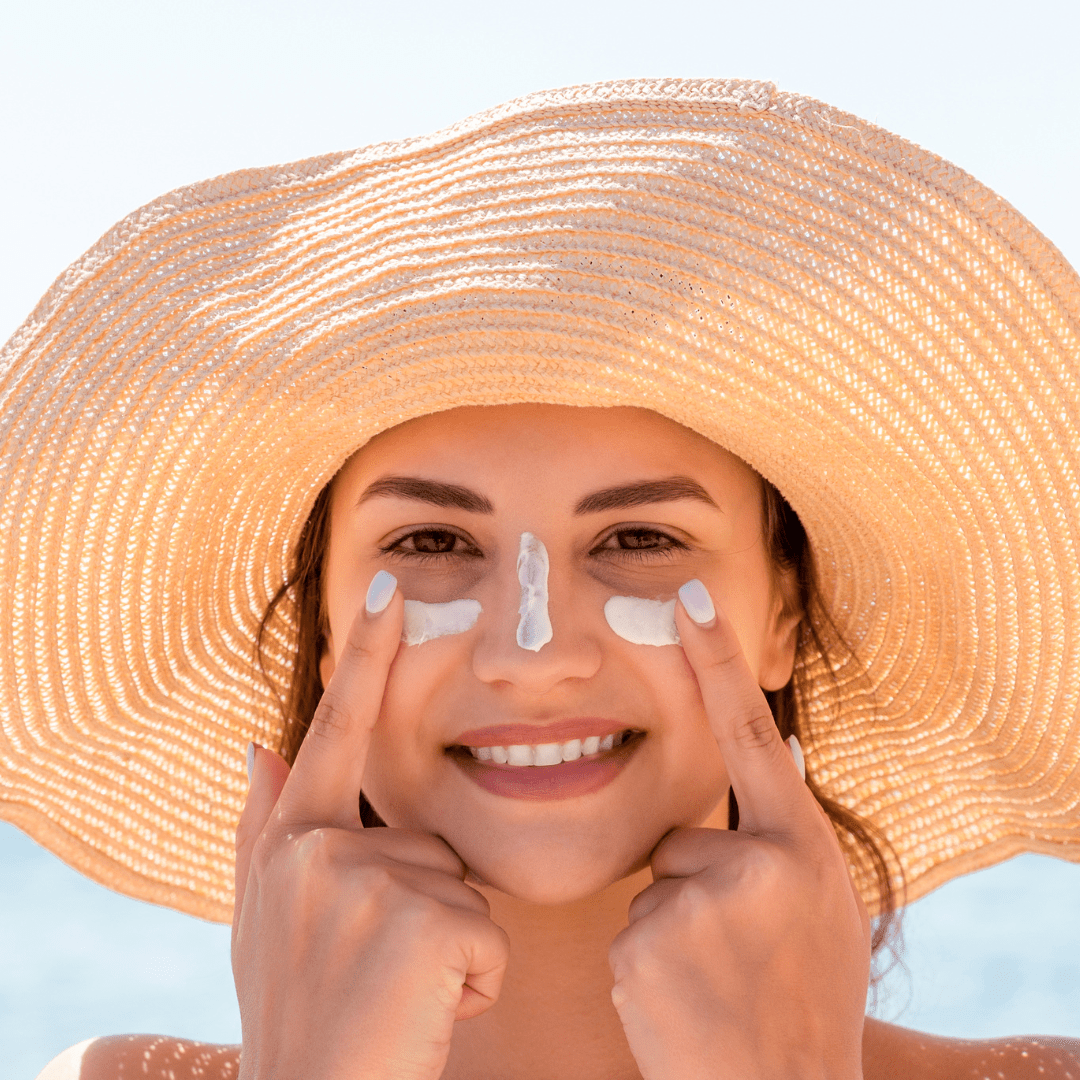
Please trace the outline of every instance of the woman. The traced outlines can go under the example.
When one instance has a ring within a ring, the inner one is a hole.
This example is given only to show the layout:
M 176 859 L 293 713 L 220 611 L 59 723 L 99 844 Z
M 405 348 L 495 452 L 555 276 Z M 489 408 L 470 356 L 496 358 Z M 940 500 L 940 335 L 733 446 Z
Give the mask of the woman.
M 1078 858 L 1075 621 L 1078 279 L 1059 254 L 1006 204 L 949 164 L 852 117 L 761 83 L 645 82 L 573 88 L 521 100 L 429 138 L 220 179 L 168 196 L 128 219 L 62 278 L 7 347 L 3 568 L 17 588 L 3 601 L 6 815 L 99 881 L 206 917 L 231 917 L 244 1050 L 138 1036 L 94 1040 L 42 1074 L 439 1077 L 948 1076 L 1066 1077 L 1080 1062 L 1075 1041 L 1028 1038 L 979 1044 L 931 1038 L 862 1017 L 873 951 L 886 945 L 892 909 L 954 876 L 1028 849 Z M 237 817 L 234 906 L 227 839 Z M 250 792 L 236 765 L 250 739 Z

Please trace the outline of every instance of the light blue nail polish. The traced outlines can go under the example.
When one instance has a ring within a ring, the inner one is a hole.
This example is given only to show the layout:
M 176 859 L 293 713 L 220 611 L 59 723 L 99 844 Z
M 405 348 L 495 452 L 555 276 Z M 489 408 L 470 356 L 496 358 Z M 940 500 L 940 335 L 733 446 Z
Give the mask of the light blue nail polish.
M 793 734 L 788 738 L 787 742 L 793 758 L 800 772 L 802 778 L 805 782 L 806 776 L 805 759 L 798 738 Z
M 397 580 L 395 576 L 384 570 L 380 570 L 374 576 L 369 586 L 365 603 L 367 614 L 372 615 L 380 613 L 387 607 L 391 600 L 397 587 Z
M 252 776 L 255 754 L 255 745 L 253 742 L 249 742 L 247 750 L 246 759 L 247 774 L 250 783 Z
M 715 607 L 708 591 L 703 583 L 698 579 L 691 579 L 678 590 L 678 594 L 685 610 L 692 620 L 700 626 L 706 627 L 712 624 L 716 616 Z

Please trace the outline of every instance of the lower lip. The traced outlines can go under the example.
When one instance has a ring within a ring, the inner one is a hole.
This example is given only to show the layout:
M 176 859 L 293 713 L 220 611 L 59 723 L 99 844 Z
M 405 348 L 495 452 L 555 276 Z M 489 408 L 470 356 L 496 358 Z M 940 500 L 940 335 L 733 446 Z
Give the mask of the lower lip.
M 534 801 L 565 799 L 597 791 L 608 785 L 626 766 L 645 738 L 644 734 L 638 732 L 620 745 L 597 755 L 551 766 L 513 766 L 478 760 L 466 749 L 461 747 L 450 748 L 447 753 L 463 772 L 478 785 L 493 794 Z

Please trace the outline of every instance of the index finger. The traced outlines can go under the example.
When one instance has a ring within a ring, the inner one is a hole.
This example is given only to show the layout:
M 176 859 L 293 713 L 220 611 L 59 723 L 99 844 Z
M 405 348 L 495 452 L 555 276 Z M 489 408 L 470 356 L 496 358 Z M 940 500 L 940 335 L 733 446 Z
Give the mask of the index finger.
M 694 578 L 679 590 L 680 603 L 676 612 L 677 627 L 685 653 L 698 680 L 708 721 L 724 760 L 739 808 L 740 827 L 752 832 L 792 832 L 803 821 L 817 822 L 817 805 L 805 784 L 788 746 L 781 737 L 769 704 L 746 660 L 735 630 L 725 614 L 715 607 L 703 583 Z
M 357 613 L 336 659 L 336 666 L 317 707 L 278 802 L 279 819 L 287 823 L 320 823 L 339 827 L 360 828 L 359 799 L 372 731 L 379 715 L 389 669 L 401 639 L 404 605 L 394 577 L 381 570 L 373 579 L 364 605 Z

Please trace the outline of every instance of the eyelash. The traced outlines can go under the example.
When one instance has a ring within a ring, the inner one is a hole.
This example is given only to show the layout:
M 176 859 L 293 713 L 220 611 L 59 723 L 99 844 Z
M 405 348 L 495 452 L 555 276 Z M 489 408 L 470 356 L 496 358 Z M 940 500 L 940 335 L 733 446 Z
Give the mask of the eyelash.
M 480 558 L 483 554 L 461 534 L 449 528 L 426 528 L 414 530 L 398 537 L 379 549 L 384 555 L 403 560 L 427 562 L 441 562 L 455 558 Z M 588 554 L 593 555 L 603 552 L 618 552 L 614 557 L 637 562 L 652 561 L 658 558 L 672 558 L 675 552 L 688 550 L 688 544 L 656 528 L 623 526 L 608 533 Z M 470 550 L 460 551 L 455 548 L 442 552 L 423 552 L 402 547 L 403 542 L 422 536 L 451 536 L 465 544 Z M 650 547 L 621 547 L 610 548 L 603 546 L 611 540 L 628 534 L 649 535 L 659 538 L 666 543 Z
M 595 554 L 601 551 L 618 552 L 617 557 L 626 560 L 641 562 L 654 561 L 658 558 L 672 559 L 676 552 L 688 550 L 688 544 L 656 528 L 641 526 L 622 526 L 611 531 L 604 538 L 589 554 Z M 662 546 L 635 548 L 605 548 L 604 545 L 610 540 L 627 534 L 648 535 L 659 538 L 665 542 Z
M 421 528 L 406 533 L 380 548 L 381 553 L 390 557 L 405 560 L 425 562 L 442 562 L 450 559 L 466 557 L 471 559 L 481 557 L 481 553 L 461 534 L 450 528 Z M 465 544 L 471 550 L 461 551 L 454 549 L 443 552 L 423 552 L 400 547 L 404 542 L 422 536 L 451 536 Z

